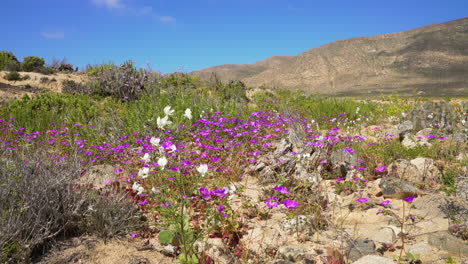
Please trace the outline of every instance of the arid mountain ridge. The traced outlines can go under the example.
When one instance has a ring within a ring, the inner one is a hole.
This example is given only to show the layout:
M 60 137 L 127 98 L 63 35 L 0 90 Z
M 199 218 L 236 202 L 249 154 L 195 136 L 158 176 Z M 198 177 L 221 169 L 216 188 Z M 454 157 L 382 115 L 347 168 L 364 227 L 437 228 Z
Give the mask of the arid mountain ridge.
M 394 92 L 411 94 L 417 92 L 429 95 L 468 95 L 468 17 L 439 24 L 434 24 L 398 33 L 385 34 L 368 37 L 360 37 L 341 40 L 308 50 L 296 56 L 273 56 L 255 63 L 238 65 L 230 64 L 216 66 L 189 73 L 205 79 L 211 78 L 215 74 L 220 80 L 240 80 L 251 86 L 258 87 L 263 85 L 328 94 L 343 95 L 385 94 Z

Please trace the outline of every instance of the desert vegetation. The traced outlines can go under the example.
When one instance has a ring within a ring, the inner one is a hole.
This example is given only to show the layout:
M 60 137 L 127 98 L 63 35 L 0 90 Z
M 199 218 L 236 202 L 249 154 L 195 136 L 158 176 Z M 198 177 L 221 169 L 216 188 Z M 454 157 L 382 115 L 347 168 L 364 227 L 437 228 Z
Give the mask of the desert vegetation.
M 65 81 L 62 93 L 43 93 L 11 101 L 0 108 L 0 262 L 13 263 L 46 261 L 50 250 L 57 241 L 83 235 L 93 235 L 106 240 L 117 238 L 139 241 L 150 249 L 171 257 L 173 262 L 186 263 L 394 263 L 463 263 L 467 255 L 467 134 L 467 102 L 459 99 L 443 99 L 433 102 L 423 98 L 404 99 L 394 96 L 371 100 L 328 97 L 266 87 L 254 90 L 240 81 L 223 82 L 215 78 L 205 80 L 182 73 L 164 75 L 147 68 L 136 68 L 132 61 L 120 65 L 112 63 L 89 66 L 81 73 L 90 77 L 88 82 Z M 12 53 L 4 52 L 0 54 L 0 67 L 18 63 L 23 71 L 44 68 L 44 61 L 37 57 L 27 57 L 20 64 Z M 50 68 L 72 70 L 60 63 Z M 361 262 L 368 257 L 377 259 Z

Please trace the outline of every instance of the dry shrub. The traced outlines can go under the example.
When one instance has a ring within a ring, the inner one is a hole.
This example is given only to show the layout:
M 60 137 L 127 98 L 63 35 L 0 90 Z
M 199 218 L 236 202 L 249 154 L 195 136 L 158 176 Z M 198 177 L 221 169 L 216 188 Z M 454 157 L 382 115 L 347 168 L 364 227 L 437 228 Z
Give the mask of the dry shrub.
M 26 262 L 43 254 L 55 239 L 87 233 L 105 237 L 110 237 L 122 234 L 129 230 L 141 226 L 141 218 L 135 205 L 120 194 L 109 193 L 105 196 L 99 195 L 98 191 L 81 188 L 75 183 L 77 178 L 81 175 L 82 169 L 78 157 L 69 157 L 65 160 L 59 161 L 50 158 L 47 152 L 36 147 L 36 149 L 30 149 L 10 150 L 0 149 L 0 263 Z

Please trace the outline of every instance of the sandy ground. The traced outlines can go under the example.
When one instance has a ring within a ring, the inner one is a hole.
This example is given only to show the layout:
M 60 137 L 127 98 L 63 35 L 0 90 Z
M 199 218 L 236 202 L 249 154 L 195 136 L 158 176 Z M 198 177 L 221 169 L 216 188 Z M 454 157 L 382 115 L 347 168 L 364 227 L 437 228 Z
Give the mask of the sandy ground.
M 12 81 L 5 80 L 4 76 L 9 72 L 4 71 L 0 71 L 0 101 L 6 101 L 17 98 L 21 98 L 25 95 L 31 96 L 38 93 L 46 91 L 61 92 L 62 90 L 62 82 L 65 80 L 72 80 L 76 82 L 81 83 L 85 82 L 89 79 L 85 74 L 75 73 L 59 73 L 48 75 L 32 72 L 20 72 L 21 78 L 27 75 L 30 77 L 28 80 Z M 41 82 L 41 78 L 46 78 L 49 80 L 45 80 Z

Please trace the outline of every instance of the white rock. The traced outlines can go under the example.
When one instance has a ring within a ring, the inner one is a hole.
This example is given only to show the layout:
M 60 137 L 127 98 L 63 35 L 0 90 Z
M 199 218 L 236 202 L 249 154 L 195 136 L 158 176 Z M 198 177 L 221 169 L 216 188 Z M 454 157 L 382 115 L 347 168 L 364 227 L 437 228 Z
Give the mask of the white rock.
M 358 261 L 353 262 L 353 264 L 393 264 L 397 263 L 390 259 L 374 255 L 366 255 L 368 256 L 364 256 L 357 260 Z

